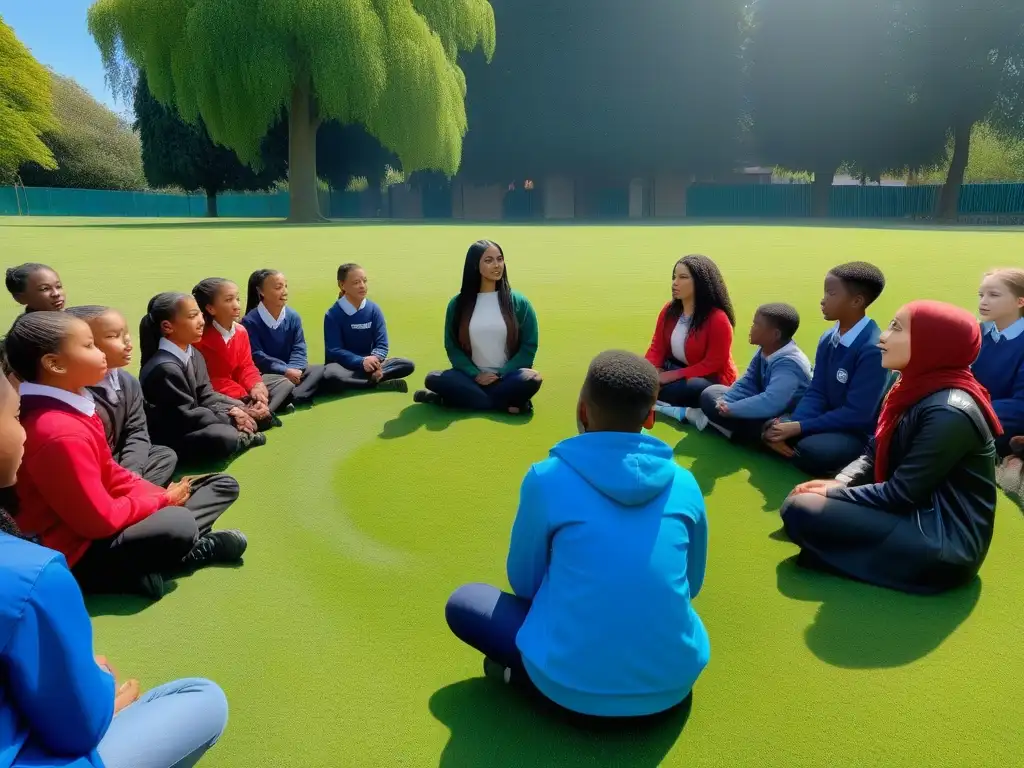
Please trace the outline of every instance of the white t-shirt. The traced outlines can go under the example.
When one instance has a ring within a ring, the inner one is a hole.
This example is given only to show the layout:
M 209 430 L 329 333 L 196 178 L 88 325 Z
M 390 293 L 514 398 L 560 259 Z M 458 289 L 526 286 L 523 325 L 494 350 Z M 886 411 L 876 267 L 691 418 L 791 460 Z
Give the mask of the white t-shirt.
M 690 324 L 690 318 L 686 316 L 681 315 L 677 324 L 673 330 L 671 337 L 671 353 L 674 358 L 680 362 L 688 364 L 685 353 L 685 343 L 688 336 Z
M 497 292 L 478 293 L 475 307 L 468 328 L 473 362 L 481 371 L 496 372 L 508 362 L 508 356 L 506 348 L 507 336 L 507 328 L 503 315 L 501 314 Z

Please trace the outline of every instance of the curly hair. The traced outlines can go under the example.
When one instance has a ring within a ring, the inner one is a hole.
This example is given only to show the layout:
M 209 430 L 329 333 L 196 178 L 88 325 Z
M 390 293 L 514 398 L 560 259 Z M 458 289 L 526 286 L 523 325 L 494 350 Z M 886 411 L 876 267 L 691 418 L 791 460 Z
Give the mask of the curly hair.
M 594 417 L 604 428 L 619 431 L 639 431 L 656 401 L 659 388 L 658 372 L 650 362 L 631 352 L 619 350 L 612 350 L 599 353 L 590 363 L 584 385 L 584 398 Z
M 691 254 L 679 259 L 673 267 L 673 277 L 676 268 L 681 264 L 686 266 L 691 275 L 694 286 L 694 311 L 690 323 L 690 330 L 695 331 L 701 328 L 715 308 L 722 310 L 734 328 L 736 324 L 734 309 L 722 274 L 715 262 L 706 256 L 697 254 Z M 669 315 L 676 318 L 681 317 L 683 310 L 682 300 L 674 299 L 670 306 Z
M 798 311 L 791 305 L 784 303 L 770 303 L 759 306 L 756 313 L 766 319 L 780 333 L 781 341 L 786 342 L 790 341 L 798 330 L 800 322 Z
M 883 292 L 885 285 L 885 277 L 881 270 L 874 265 L 866 262 L 858 261 L 841 264 L 832 268 L 828 273 L 839 279 L 851 294 L 863 296 L 865 300 L 865 307 L 870 306 Z

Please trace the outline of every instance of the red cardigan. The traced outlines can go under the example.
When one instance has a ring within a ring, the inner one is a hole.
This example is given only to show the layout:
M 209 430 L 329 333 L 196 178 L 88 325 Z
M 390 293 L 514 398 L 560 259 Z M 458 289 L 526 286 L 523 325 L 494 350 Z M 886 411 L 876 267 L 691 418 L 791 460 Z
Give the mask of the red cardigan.
M 99 415 L 88 416 L 55 398 L 34 395 L 21 398 L 21 421 L 26 433 L 25 454 L 17 477 L 16 490 L 19 508 L 16 521 L 26 533 L 38 535 L 43 546 L 62 552 L 69 566 L 74 566 L 94 541 L 109 538 L 170 504 L 166 491 L 121 467 L 114 462 Z
M 207 366 L 212 386 L 217 392 L 237 400 L 242 400 L 248 397 L 253 387 L 262 381 L 261 375 L 253 361 L 248 333 L 241 323 L 234 323 L 234 334 L 230 341 L 226 343 L 220 333 L 211 323 L 206 327 L 201 341 L 193 346 L 202 354 Z
M 731 355 L 733 339 L 733 327 L 724 311 L 714 308 L 701 328 L 688 334 L 685 343 L 686 367 L 672 372 L 677 379 L 717 376 L 720 384 L 731 385 L 738 379 L 737 369 Z M 666 363 L 671 356 L 671 336 L 679 319 L 667 315 L 671 301 L 660 312 L 650 346 L 645 358 L 660 370 L 664 370 Z

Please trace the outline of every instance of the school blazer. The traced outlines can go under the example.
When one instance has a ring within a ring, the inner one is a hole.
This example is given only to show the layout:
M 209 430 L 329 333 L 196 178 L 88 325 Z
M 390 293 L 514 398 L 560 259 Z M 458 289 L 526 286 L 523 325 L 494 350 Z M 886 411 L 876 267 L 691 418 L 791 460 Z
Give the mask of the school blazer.
M 724 311 L 714 308 L 700 329 L 690 330 L 685 341 L 686 366 L 678 371 L 680 379 L 717 377 L 717 383 L 729 386 L 737 380 L 738 372 L 731 355 L 733 339 L 733 327 Z M 669 315 L 671 301 L 664 306 L 659 314 L 650 345 L 645 358 L 660 370 L 664 370 L 671 355 L 671 337 L 679 318 Z
M 234 425 L 227 411 L 241 403 L 218 393 L 213 389 L 203 356 L 195 348 L 187 366 L 167 350 L 158 350 L 140 372 L 140 381 L 146 404 L 147 421 L 154 441 L 160 444 L 172 443 L 179 437 L 216 424 Z
M 107 441 L 116 462 L 126 469 L 140 475 L 144 472 L 152 445 L 147 422 L 145 404 L 141 384 L 131 374 L 119 369 L 115 374 L 118 378 L 121 388 L 117 403 L 111 402 L 106 387 L 98 386 L 89 388 L 97 407 L 97 413 L 103 423 Z

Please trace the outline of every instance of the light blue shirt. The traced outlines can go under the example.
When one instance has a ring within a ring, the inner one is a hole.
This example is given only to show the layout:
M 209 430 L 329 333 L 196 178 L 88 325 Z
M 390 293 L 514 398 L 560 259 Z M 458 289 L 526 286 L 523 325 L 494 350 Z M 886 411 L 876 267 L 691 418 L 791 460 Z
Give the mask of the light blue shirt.
M 987 322 L 983 324 L 983 334 L 991 335 L 994 340 L 998 341 L 1003 340 L 1014 340 L 1024 332 L 1024 318 L 1020 318 L 1002 331 L 998 330 L 993 322 Z
M 351 303 L 347 296 L 341 296 L 337 302 L 340 308 L 344 311 L 346 315 L 351 316 L 363 309 L 366 305 L 367 299 L 363 299 L 358 307 L 357 307 Z
M 870 322 L 869 318 L 865 316 L 845 333 L 841 334 L 839 328 L 839 321 L 836 322 L 832 332 L 832 346 L 837 346 L 841 344 L 849 349 L 856 340 L 861 332 Z

